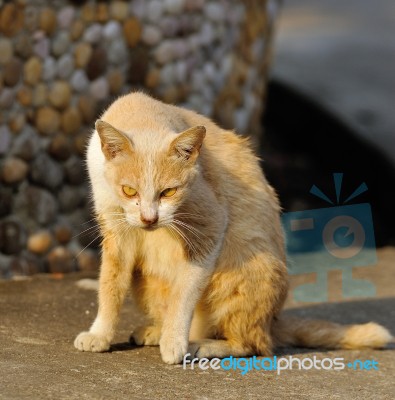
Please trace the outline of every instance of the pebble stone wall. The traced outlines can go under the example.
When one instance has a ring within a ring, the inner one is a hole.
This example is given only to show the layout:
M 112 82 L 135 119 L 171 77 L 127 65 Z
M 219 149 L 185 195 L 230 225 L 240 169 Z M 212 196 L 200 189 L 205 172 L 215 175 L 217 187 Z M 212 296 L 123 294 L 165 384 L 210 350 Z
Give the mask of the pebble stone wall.
M 20 276 L 41 272 L 63 273 L 78 270 L 95 270 L 98 265 L 97 241 L 91 242 L 96 233 L 90 210 L 88 187 L 83 162 L 85 143 L 96 117 L 116 97 L 133 89 L 142 89 L 162 100 L 191 108 L 213 118 L 223 126 L 251 136 L 256 140 L 260 133 L 260 120 L 270 54 L 270 39 L 277 8 L 277 0 L 178 0 L 80 1 L 0 0 L 0 277 Z

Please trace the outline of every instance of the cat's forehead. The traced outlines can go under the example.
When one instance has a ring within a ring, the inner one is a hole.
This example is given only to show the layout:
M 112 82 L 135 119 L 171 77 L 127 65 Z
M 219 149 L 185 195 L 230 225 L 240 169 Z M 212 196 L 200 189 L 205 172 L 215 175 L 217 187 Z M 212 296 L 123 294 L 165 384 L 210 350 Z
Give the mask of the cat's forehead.
M 154 156 L 168 151 L 169 148 L 172 141 L 177 137 L 177 133 L 171 131 L 160 129 L 132 129 L 126 132 L 125 132 L 132 142 L 134 151 L 137 153 L 148 156 Z
M 175 184 L 184 179 L 184 168 L 182 168 L 182 163 L 176 162 L 169 152 L 170 145 L 177 135 L 176 133 L 161 135 L 155 132 L 150 131 L 134 133 L 126 133 L 133 143 L 133 151 L 118 159 L 114 164 L 115 169 L 114 172 L 119 180 L 126 182 L 128 178 L 137 183 L 144 186 L 145 184 L 157 186 Z

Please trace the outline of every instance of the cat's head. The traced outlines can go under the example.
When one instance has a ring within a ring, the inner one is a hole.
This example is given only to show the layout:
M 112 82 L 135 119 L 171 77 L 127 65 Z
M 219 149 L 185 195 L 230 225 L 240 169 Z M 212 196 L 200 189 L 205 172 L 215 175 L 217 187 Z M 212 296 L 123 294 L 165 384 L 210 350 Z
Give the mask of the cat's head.
M 160 136 L 139 134 L 138 137 L 122 132 L 103 120 L 97 120 L 95 127 L 100 137 L 102 151 L 105 157 L 105 176 L 114 193 L 117 204 L 123 211 L 126 221 L 132 226 L 149 230 L 168 225 L 177 217 L 177 210 L 189 194 L 199 169 L 197 161 L 206 130 L 204 126 L 196 126 L 178 134 L 158 135 Z

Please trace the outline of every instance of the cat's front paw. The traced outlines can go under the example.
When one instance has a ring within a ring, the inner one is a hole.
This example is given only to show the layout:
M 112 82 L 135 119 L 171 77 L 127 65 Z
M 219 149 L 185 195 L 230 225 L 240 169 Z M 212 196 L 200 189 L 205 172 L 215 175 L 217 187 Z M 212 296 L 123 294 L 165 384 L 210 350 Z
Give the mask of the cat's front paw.
M 88 332 L 81 332 L 76 338 L 74 342 L 74 346 L 80 351 L 101 352 L 109 351 L 110 345 L 109 341 L 105 337 L 101 336 Z
M 183 339 L 171 337 L 171 338 L 162 336 L 160 343 L 160 350 L 163 361 L 168 364 L 178 364 L 182 362 L 184 356 L 187 352 L 188 345 L 188 341 Z
M 157 326 L 154 325 L 150 326 L 146 326 L 138 327 L 132 334 L 130 338 L 130 342 L 134 342 L 137 345 L 159 346 L 159 344 L 161 333 L 161 328 Z

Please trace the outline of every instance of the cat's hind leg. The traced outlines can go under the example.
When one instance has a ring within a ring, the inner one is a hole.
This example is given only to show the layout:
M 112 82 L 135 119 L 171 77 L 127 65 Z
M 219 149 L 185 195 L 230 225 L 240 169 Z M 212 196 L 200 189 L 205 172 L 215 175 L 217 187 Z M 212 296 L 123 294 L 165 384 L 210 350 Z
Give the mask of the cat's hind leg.
M 209 336 L 212 340 L 198 340 L 191 344 L 189 349 L 192 357 L 205 358 L 221 358 L 230 356 L 241 357 L 256 355 L 263 355 L 268 356 L 272 354 L 273 343 L 271 330 L 273 318 L 277 315 L 281 308 L 287 292 L 287 283 L 286 268 L 283 262 L 269 255 L 263 253 L 251 258 L 240 266 L 218 270 L 214 275 L 209 286 L 206 291 L 205 302 L 210 306 L 210 314 L 207 322 L 214 327 L 213 335 Z
M 190 342 L 188 349 L 189 357 L 187 357 L 191 359 L 196 358 L 223 358 L 231 356 L 236 357 L 243 357 L 252 355 L 248 350 L 248 349 L 244 347 L 242 343 L 232 342 L 227 340 L 209 339 L 203 339 L 198 341 Z
M 161 333 L 161 325 L 147 325 L 145 326 L 141 326 L 135 329 L 132 333 L 130 337 L 130 342 L 140 346 L 142 345 L 153 346 L 158 346 L 159 344 Z

